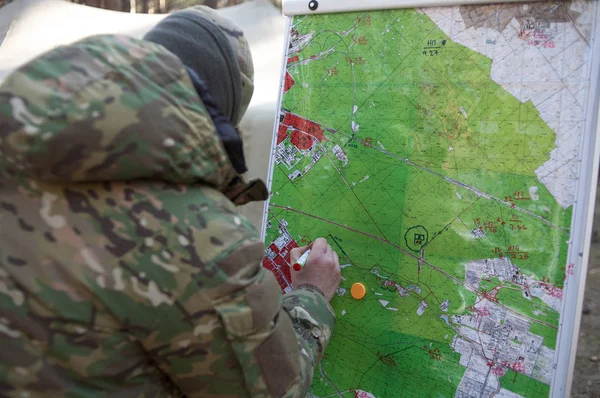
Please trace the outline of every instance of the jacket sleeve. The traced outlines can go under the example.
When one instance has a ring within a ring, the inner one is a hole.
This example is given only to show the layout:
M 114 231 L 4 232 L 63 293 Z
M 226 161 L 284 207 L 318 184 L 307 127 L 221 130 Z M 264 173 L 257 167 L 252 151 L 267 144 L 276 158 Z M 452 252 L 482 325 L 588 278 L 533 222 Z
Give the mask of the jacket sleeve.
M 231 298 L 224 299 L 216 306 L 219 312 L 231 345 L 235 352 L 242 369 L 249 395 L 260 397 L 305 397 L 310 386 L 315 367 L 321 359 L 325 349 L 328 344 L 335 321 L 334 312 L 322 294 L 310 288 L 299 289 L 282 297 L 280 289 L 273 275 L 259 265 L 256 282 L 236 294 L 245 297 L 244 302 Z M 252 264 L 261 264 L 255 258 Z
M 325 349 L 328 345 L 335 322 L 335 315 L 333 310 L 322 293 L 308 287 L 303 287 L 286 295 L 283 300 L 283 310 L 290 316 L 298 340 L 300 353 L 300 384 L 296 386 L 297 394 L 291 390 L 289 396 L 305 396 L 312 380 L 312 373 L 314 368 L 322 358 Z
M 186 232 L 187 253 L 180 262 L 174 264 L 175 256 L 170 260 L 173 267 L 182 268 L 182 261 L 194 266 L 190 259 L 197 258 L 188 283 L 173 300 L 169 315 L 165 314 L 159 322 L 164 330 L 157 330 L 141 339 L 142 344 L 157 365 L 187 397 L 305 397 L 311 383 L 314 369 L 328 344 L 335 321 L 334 311 L 322 294 L 311 287 L 302 288 L 283 296 L 273 274 L 261 266 L 265 247 L 247 220 L 243 219 L 232 206 L 221 209 L 211 209 L 210 218 L 205 219 L 204 228 Z

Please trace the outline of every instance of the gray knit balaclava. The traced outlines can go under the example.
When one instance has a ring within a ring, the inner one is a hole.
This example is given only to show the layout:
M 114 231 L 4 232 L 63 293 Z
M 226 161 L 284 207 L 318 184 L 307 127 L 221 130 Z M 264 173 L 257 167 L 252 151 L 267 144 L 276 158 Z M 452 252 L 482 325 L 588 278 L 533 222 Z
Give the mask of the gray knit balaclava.
M 224 115 L 228 116 L 234 126 L 238 125 L 249 104 L 253 91 L 253 68 L 251 55 L 246 41 L 240 28 L 208 7 L 198 6 L 175 12 L 169 15 L 145 35 L 144 39 L 161 45 L 181 59 L 182 63 L 195 72 L 205 81 Z

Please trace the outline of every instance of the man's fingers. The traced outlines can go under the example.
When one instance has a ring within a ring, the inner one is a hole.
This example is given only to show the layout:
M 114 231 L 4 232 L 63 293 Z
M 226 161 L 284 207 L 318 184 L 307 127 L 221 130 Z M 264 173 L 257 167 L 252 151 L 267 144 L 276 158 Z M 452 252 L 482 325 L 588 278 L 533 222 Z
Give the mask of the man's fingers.
M 325 253 L 327 249 L 328 244 L 326 239 L 322 238 L 319 238 L 314 241 L 312 245 L 311 252 L 313 251 L 316 253 Z
M 311 246 L 305 246 L 301 247 L 295 248 L 290 251 L 290 259 L 292 264 L 296 262 L 309 248 Z
M 299 271 L 292 270 L 292 284 L 296 287 L 305 284 L 309 284 L 315 286 L 321 290 L 327 300 L 331 300 L 341 280 L 341 274 L 339 260 L 339 256 L 324 238 L 317 238 L 309 247 L 311 250 L 307 260 L 306 266 Z M 297 258 L 306 252 L 307 247 L 292 249 L 291 254 L 292 261 L 297 261 Z
M 326 258 L 331 259 L 333 259 L 333 250 L 331 246 L 329 245 L 327 245 L 327 248 L 325 254 Z
M 337 252 L 334 251 L 333 253 L 335 266 L 338 271 L 341 271 L 339 260 L 339 256 L 338 256 Z

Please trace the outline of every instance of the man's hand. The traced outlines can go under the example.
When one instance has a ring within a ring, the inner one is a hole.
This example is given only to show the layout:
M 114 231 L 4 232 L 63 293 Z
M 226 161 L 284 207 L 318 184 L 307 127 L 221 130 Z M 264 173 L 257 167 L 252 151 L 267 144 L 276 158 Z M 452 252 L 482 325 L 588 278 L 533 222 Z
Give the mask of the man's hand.
M 325 238 L 317 238 L 311 245 L 293 249 L 291 251 L 291 264 L 294 264 L 303 253 L 310 248 L 311 250 L 305 266 L 301 270 L 297 272 L 292 269 L 292 281 L 294 287 L 300 286 L 306 284 L 312 285 L 320 289 L 323 293 L 328 301 L 330 301 L 341 281 L 341 273 L 338 255 L 327 242 Z

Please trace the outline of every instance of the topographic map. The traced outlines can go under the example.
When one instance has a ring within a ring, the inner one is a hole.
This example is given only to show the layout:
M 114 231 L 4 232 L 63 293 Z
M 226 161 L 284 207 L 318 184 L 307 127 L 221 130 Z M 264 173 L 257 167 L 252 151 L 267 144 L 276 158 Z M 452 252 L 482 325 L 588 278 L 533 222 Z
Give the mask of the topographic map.
M 548 397 L 551 388 L 565 281 L 579 271 L 568 260 L 571 225 L 579 172 L 590 77 L 590 47 L 596 3 L 583 1 L 376 11 L 296 17 L 292 20 L 279 123 L 274 143 L 271 188 L 265 228 L 267 247 L 263 265 L 274 272 L 284 292 L 290 291 L 289 250 L 323 235 L 340 255 L 343 280 L 332 303 L 338 318 L 333 338 L 315 374 L 312 397 Z M 366 285 L 367 295 L 361 300 L 352 299 L 350 288 L 355 281 Z

